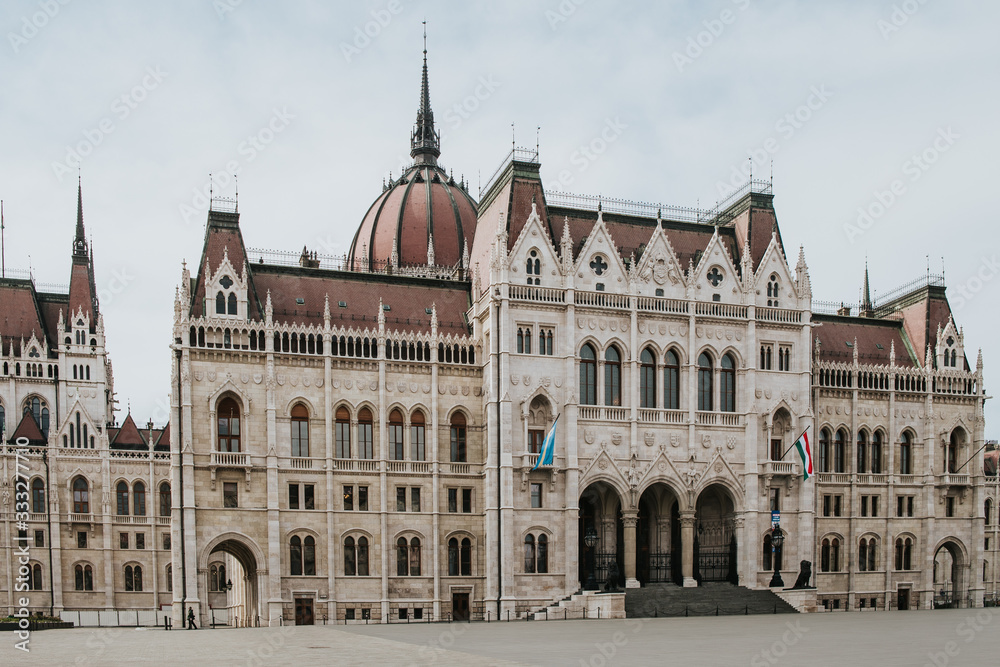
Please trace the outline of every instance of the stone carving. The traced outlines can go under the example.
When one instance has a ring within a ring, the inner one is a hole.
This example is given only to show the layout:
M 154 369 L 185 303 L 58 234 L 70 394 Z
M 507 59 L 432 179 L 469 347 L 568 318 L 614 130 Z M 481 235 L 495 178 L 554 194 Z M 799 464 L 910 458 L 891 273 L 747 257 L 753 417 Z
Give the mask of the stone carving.
M 808 585 L 811 577 L 811 562 L 803 559 L 800 563 L 800 571 L 792 589 L 809 589 L 815 587 Z
M 289 385 L 290 383 L 292 387 L 297 387 L 298 385 L 299 379 L 295 376 L 290 376 L 289 379 Z
M 260 385 L 263 380 L 263 375 L 259 373 L 255 373 L 257 374 L 253 374 L 253 378 L 254 383 Z
M 612 442 L 616 447 L 622 443 L 622 434 L 619 432 L 613 432 L 612 435 Z
M 217 375 L 216 371 L 208 371 L 207 373 L 207 377 L 209 381 L 209 382 L 213 382 L 217 379 Z
M 520 381 L 520 380 L 519 376 L 511 374 L 510 381 L 512 385 L 518 385 Z
M 702 443 L 703 448 L 710 448 L 712 445 L 712 438 L 711 434 L 705 433 L 702 438 Z
M 522 379 L 523 384 L 526 386 L 530 385 L 531 381 L 531 376 L 529 375 L 524 375 Z
M 727 439 L 726 445 L 729 450 L 731 450 L 735 449 L 736 445 L 736 437 L 734 436 L 729 436 Z
M 430 383 L 426 383 L 422 385 L 421 389 L 424 394 L 429 394 L 431 390 L 431 386 Z
M 309 376 L 304 376 L 302 379 L 302 383 L 304 387 L 308 387 L 307 388 L 312 386 L 312 380 Z
M 462 387 L 461 391 L 463 396 L 468 396 L 470 392 L 470 389 L 467 385 Z
M 655 434 L 649 430 L 644 433 L 644 442 L 647 447 L 652 447 L 655 442 Z
M 353 388 L 353 380 L 349 379 L 345 379 L 347 380 L 344 380 L 344 385 L 345 389 L 349 390 Z
M 198 370 L 197 369 L 194 373 L 195 380 L 199 382 L 203 380 L 204 375 L 202 371 Z
M 247 384 L 250 380 L 250 375 L 251 374 L 243 372 L 245 373 L 241 373 L 240 380 L 241 378 L 242 383 Z
M 672 433 L 669 438 L 671 446 L 677 448 L 680 444 L 680 438 L 679 434 Z
M 286 382 L 286 377 L 284 374 L 278 373 L 280 374 L 276 374 L 275 379 L 277 383 L 279 386 L 283 386 Z
M 590 429 L 585 429 L 584 434 L 584 439 L 587 444 L 592 444 L 595 442 L 596 434 L 594 430 Z

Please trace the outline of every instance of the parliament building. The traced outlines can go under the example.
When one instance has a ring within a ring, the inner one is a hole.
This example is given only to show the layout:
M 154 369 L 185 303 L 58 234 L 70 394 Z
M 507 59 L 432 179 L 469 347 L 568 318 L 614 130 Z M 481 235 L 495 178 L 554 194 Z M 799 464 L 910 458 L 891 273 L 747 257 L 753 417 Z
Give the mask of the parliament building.
M 715 581 L 766 589 L 776 567 L 790 585 L 804 560 L 811 561 L 818 600 L 827 608 L 899 609 L 981 604 L 998 589 L 996 478 L 984 475 L 984 377 L 981 353 L 971 362 L 939 276 L 927 275 L 873 303 L 866 279 L 859 305 L 815 303 L 803 248 L 787 256 L 769 182 L 752 181 L 712 210 L 659 206 L 545 190 L 537 151 L 514 149 L 476 198 L 439 163 L 441 147 L 431 108 L 425 55 L 419 108 L 411 139 L 412 165 L 385 185 L 361 220 L 346 257 L 253 250 L 245 242 L 235 201 L 213 199 L 198 265 L 183 268 L 174 300 L 170 425 L 115 422 L 112 374 L 79 207 L 69 294 L 38 291 L 31 279 L 4 279 L 0 285 L 3 370 L 5 529 L 15 543 L 15 448 L 24 440 L 35 456 L 26 482 L 32 501 L 24 536 L 31 544 L 32 610 L 171 609 L 177 625 L 190 607 L 204 624 L 217 617 L 236 625 L 362 620 L 518 617 L 576 593 L 592 573 L 601 584 L 618 572 L 625 590 L 661 582 L 687 588 Z M 804 480 L 801 460 L 789 448 L 805 430 L 810 438 L 816 474 Z M 0 582 L 12 608 L 18 568 L 12 556 Z M 536 466 L 543 438 L 555 428 L 553 465 Z M 787 539 L 778 550 L 770 544 L 774 512 Z

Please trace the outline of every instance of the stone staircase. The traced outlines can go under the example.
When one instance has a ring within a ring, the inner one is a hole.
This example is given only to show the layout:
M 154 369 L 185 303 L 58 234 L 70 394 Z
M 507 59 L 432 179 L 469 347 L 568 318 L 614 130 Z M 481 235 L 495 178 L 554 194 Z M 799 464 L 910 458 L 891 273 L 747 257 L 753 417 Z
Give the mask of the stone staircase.
M 526 620 L 559 620 L 625 618 L 625 593 L 600 593 L 596 591 L 580 591 L 529 613 L 525 614 Z
M 673 584 L 657 583 L 638 588 L 626 589 L 625 610 L 628 618 L 759 614 L 798 613 L 797 609 L 770 590 L 754 590 L 725 583 L 708 583 L 696 588 L 683 588 Z

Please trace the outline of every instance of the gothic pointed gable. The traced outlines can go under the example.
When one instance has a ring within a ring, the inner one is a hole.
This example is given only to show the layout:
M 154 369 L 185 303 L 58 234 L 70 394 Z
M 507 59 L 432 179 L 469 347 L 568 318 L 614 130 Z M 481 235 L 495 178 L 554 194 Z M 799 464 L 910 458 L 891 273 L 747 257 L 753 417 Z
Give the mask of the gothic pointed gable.
M 625 292 L 628 282 L 628 274 L 614 241 L 603 219 L 603 214 L 599 209 L 597 219 L 578 256 L 576 267 L 576 285 L 579 289 L 591 291 Z
M 795 286 L 795 280 L 791 272 L 776 234 L 772 234 L 771 241 L 760 260 L 753 278 L 753 289 L 752 293 L 757 306 L 765 307 L 798 308 L 798 296 Z
M 220 278 L 219 268 L 227 261 L 233 272 L 233 279 L 240 278 L 245 281 L 247 298 L 246 309 L 246 319 L 257 320 L 261 319 L 262 309 L 255 285 L 253 268 L 246 251 L 239 224 L 239 213 L 235 212 L 209 210 L 202 255 L 191 295 L 190 311 L 191 317 L 211 316 L 215 310 L 214 294 L 210 292 L 210 284 L 213 278 Z
M 717 227 L 714 233 L 693 271 L 693 280 L 689 275 L 688 284 L 693 289 L 693 298 L 700 301 L 716 301 L 733 304 L 740 303 L 742 299 L 741 294 L 742 289 L 734 262 L 721 238 Z
M 662 296 L 668 298 L 685 299 L 686 285 L 684 273 L 667 235 L 658 221 L 652 235 L 638 260 L 636 275 L 637 290 L 641 296 Z
M 18 425 L 7 442 L 10 444 L 15 444 L 22 439 L 27 440 L 29 446 L 45 446 L 47 442 L 34 418 L 29 411 L 24 411 Z
M 130 413 L 125 418 L 121 426 L 110 441 L 109 446 L 116 449 L 146 449 L 147 445 L 145 440 L 140 433 Z
M 535 203 L 533 202 L 531 212 L 509 254 L 509 262 L 512 284 L 529 284 L 547 286 L 555 286 L 560 284 L 561 271 L 559 258 L 548 232 L 548 226 L 542 221 Z M 554 270 L 556 275 L 551 275 Z

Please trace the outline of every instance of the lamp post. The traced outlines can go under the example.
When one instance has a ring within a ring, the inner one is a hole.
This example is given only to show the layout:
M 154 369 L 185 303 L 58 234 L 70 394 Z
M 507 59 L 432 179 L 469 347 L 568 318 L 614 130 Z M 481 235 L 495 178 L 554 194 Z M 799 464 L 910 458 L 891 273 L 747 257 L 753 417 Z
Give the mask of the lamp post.
M 784 583 L 782 580 L 779 569 L 779 553 L 784 540 L 784 534 L 779 524 L 775 524 L 771 532 L 772 559 L 773 565 L 773 574 L 768 587 L 784 587 Z
M 584 542 L 588 549 L 588 568 L 589 572 L 587 580 L 583 590 L 597 590 L 599 589 L 595 574 L 596 566 L 596 559 L 595 548 L 599 540 L 595 527 L 591 526 L 585 531 Z

